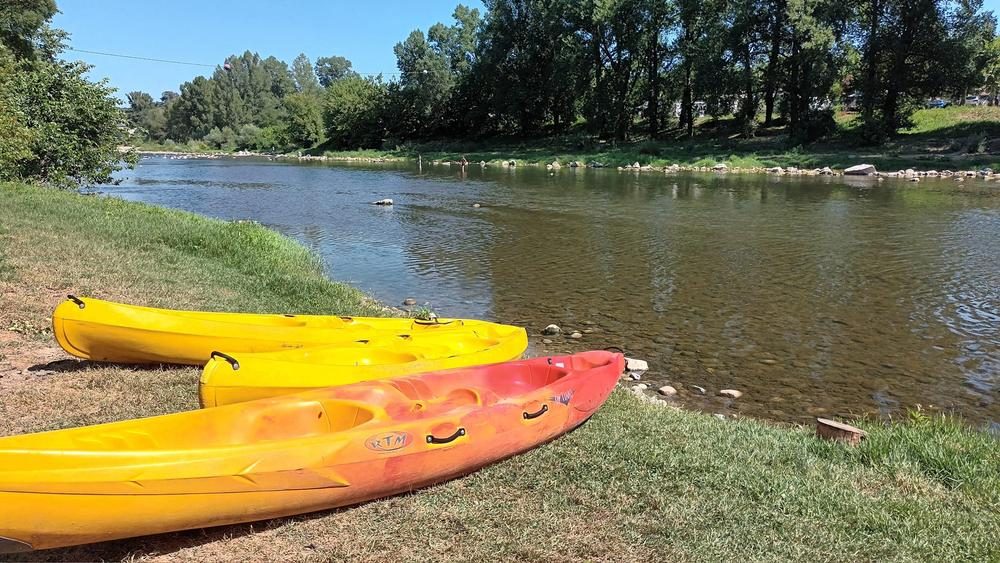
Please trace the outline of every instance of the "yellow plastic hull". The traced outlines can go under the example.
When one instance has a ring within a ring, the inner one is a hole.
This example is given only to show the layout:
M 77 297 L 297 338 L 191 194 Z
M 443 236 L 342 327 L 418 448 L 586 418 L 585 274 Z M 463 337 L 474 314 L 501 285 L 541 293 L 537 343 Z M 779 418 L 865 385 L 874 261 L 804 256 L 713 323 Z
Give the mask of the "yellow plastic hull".
M 504 353 L 487 361 L 505 361 L 519 356 L 528 345 L 523 329 L 476 320 L 446 319 L 427 321 L 405 318 L 376 318 L 300 315 L 275 315 L 182 311 L 135 306 L 88 298 L 71 298 L 56 308 L 53 314 L 53 333 L 60 346 L 70 354 L 84 359 L 123 363 L 168 363 L 204 365 L 215 350 L 233 354 L 285 351 L 315 346 L 353 346 L 360 342 L 394 342 L 392 338 L 405 335 L 417 338 L 423 343 L 446 342 L 460 335 L 481 334 L 488 338 L 501 335 L 521 343 L 504 348 Z M 471 365 L 484 359 L 480 357 L 460 365 Z M 515 355 L 509 352 L 518 346 L 522 347 Z
M 317 389 L 325 387 L 475 365 L 495 364 L 520 358 L 527 345 L 526 333 L 522 328 L 499 325 L 477 326 L 477 328 L 445 337 L 441 335 L 393 336 L 377 340 L 357 342 L 341 345 L 310 347 L 280 352 L 215 354 L 205 366 L 199 384 L 199 397 L 202 407 L 213 407 Z

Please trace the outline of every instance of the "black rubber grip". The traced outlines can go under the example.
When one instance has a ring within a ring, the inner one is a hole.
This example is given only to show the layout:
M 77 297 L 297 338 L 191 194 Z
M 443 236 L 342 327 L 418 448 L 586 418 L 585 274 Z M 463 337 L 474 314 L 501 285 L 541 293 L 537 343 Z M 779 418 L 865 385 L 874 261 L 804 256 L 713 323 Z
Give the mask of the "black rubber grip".
M 460 427 L 450 436 L 443 438 L 438 438 L 430 434 L 426 436 L 427 443 L 434 444 L 446 444 L 452 442 L 458 438 L 466 435 L 466 431 L 464 428 Z

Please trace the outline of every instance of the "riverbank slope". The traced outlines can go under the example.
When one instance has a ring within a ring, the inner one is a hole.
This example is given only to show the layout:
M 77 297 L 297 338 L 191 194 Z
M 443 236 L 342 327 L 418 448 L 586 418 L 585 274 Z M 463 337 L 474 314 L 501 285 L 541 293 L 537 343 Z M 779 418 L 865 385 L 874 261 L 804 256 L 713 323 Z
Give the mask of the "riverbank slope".
M 868 423 L 869 439 L 855 450 L 815 440 L 810 429 L 780 427 L 753 420 L 727 420 L 648 403 L 621 389 L 587 425 L 555 442 L 459 480 L 411 494 L 347 509 L 253 524 L 171 534 L 19 556 L 35 560 L 152 559 L 359 559 L 379 561 L 459 559 L 662 560 L 708 561 L 757 559 L 882 560 L 993 560 L 1000 557 L 996 520 L 1000 497 L 1000 454 L 996 438 L 948 420 L 917 415 L 901 424 Z M 381 307 L 350 287 L 325 280 L 317 260 L 297 243 L 252 223 L 229 223 L 119 200 L 0 183 L 0 397 L 0 435 L 30 432 L 196 408 L 197 369 L 115 367 L 71 360 L 55 348 L 47 323 L 50 310 L 68 292 L 166 307 L 307 313 L 379 314 Z
M 379 150 L 338 150 L 324 146 L 293 152 L 295 156 L 341 161 L 422 160 L 424 164 L 460 162 L 463 158 L 473 165 L 483 162 L 492 166 L 514 161 L 519 165 L 543 165 L 558 162 L 565 166 L 572 162 L 584 164 L 596 163 L 608 167 L 629 166 L 637 163 L 660 171 L 667 166 L 710 167 L 723 163 L 729 168 L 766 170 L 775 167 L 809 170 L 827 167 L 838 170 L 862 163 L 873 164 L 879 171 L 890 172 L 909 169 L 927 171 L 992 169 L 1000 173 L 1000 107 L 965 106 L 940 109 L 923 109 L 913 115 L 913 126 L 883 146 L 862 146 L 855 113 L 838 113 L 839 131 L 825 140 L 803 145 L 790 144 L 784 126 L 760 128 L 752 139 L 743 139 L 733 119 L 701 119 L 693 137 L 688 139 L 680 130 L 666 131 L 660 139 L 618 143 L 596 141 L 579 132 L 539 139 L 511 139 L 443 140 L 408 143 Z M 234 155 L 233 151 L 214 150 L 201 143 L 194 142 L 187 144 L 145 144 L 139 148 L 148 151 L 175 151 L 181 153 Z

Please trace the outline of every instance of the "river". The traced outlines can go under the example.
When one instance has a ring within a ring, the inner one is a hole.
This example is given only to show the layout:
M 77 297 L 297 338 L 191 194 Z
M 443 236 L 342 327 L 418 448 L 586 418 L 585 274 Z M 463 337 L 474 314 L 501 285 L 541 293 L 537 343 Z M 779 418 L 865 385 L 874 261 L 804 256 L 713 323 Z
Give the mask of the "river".
M 668 383 L 680 391 L 672 402 L 714 413 L 804 423 L 816 416 L 900 416 L 916 406 L 956 413 L 996 431 L 1000 423 L 1000 182 L 929 180 L 916 184 L 895 180 L 879 182 L 866 178 L 618 172 L 614 170 L 424 166 L 414 164 L 354 165 L 306 164 L 252 159 L 178 159 L 147 157 L 116 186 L 99 188 L 118 197 L 192 211 L 228 220 L 253 219 L 301 241 L 321 255 L 331 277 L 351 283 L 394 305 L 411 296 L 443 316 L 479 317 L 528 327 L 532 355 L 613 346 L 649 361 L 651 370 L 643 379 L 653 390 Z M 539 332 L 550 323 L 583 333 L 583 338 L 543 337 Z M 738 400 L 716 395 L 722 388 L 744 392 Z M 383 197 L 396 201 L 390 208 L 370 204 Z

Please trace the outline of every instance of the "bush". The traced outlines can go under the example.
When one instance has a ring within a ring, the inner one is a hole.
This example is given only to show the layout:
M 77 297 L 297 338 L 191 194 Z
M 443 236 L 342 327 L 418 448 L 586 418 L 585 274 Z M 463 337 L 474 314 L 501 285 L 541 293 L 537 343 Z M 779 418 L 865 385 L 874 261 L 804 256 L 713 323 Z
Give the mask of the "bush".
M 0 44 L 0 174 L 1 178 L 46 183 L 62 187 L 72 187 L 80 184 L 109 182 L 113 172 L 135 162 L 135 154 L 120 152 L 119 147 L 131 143 L 127 119 L 106 82 L 92 83 L 85 76 L 91 67 L 81 62 L 65 62 L 54 57 L 61 50 L 60 35 L 53 33 L 47 36 L 46 52 L 55 53 L 50 57 L 36 56 L 29 59 L 16 59 Z

